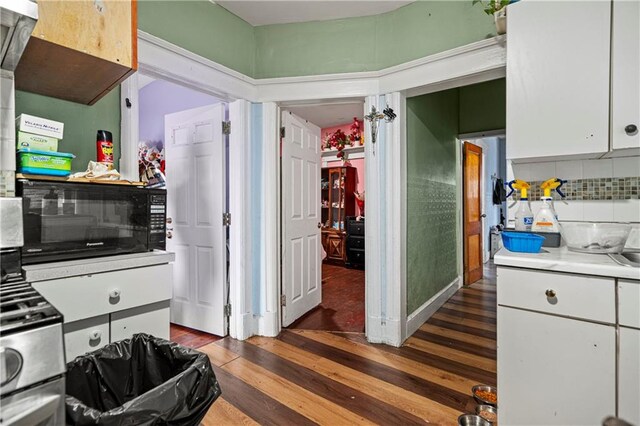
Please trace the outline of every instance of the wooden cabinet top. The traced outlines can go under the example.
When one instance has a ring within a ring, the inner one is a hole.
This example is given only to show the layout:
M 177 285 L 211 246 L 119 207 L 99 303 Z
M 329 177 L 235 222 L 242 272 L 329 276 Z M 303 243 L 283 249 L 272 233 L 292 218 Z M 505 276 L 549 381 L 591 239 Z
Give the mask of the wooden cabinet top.
M 23 55 L 16 70 L 16 88 L 22 90 L 90 105 L 96 102 L 137 69 L 137 4 L 135 0 L 128 1 L 118 0 L 78 0 L 74 1 L 52 0 L 40 0 L 38 4 L 39 18 Z

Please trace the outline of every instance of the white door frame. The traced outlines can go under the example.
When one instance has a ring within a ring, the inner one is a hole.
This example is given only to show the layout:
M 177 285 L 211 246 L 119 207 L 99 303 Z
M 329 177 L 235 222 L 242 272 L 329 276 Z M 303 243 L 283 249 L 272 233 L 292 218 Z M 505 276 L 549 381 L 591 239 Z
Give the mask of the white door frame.
M 371 341 L 399 346 L 407 336 L 406 291 L 406 217 L 406 136 L 405 98 L 504 77 L 506 73 L 506 36 L 501 36 L 473 43 L 378 71 L 269 79 L 254 79 L 139 30 L 138 35 L 138 55 L 139 71 L 150 76 L 174 82 L 209 94 L 228 102 L 238 122 L 233 124 L 230 140 L 230 181 L 232 223 L 231 239 L 230 336 L 243 340 L 254 334 L 273 336 L 280 332 L 279 308 L 280 284 L 279 164 L 278 102 L 366 97 L 368 106 L 377 103 L 379 108 L 389 104 L 399 115 L 393 124 L 380 126 L 386 145 L 373 157 L 374 144 L 365 144 L 365 157 L 368 164 L 365 180 L 367 188 L 367 263 L 366 284 L 367 338 Z M 138 106 L 138 82 L 135 74 L 121 85 L 121 151 L 120 168 L 124 178 L 137 180 Z M 249 169 L 249 102 L 263 102 L 262 132 L 265 149 L 260 188 L 250 188 L 247 175 Z M 263 209 L 264 250 L 257 261 L 243 243 L 252 236 L 243 215 L 250 207 L 246 194 L 252 190 L 265 190 L 264 205 L 253 207 Z M 243 270 L 255 261 L 261 262 L 260 290 L 264 309 L 258 317 L 252 311 L 252 287 Z M 375 185 L 380 176 L 385 176 L 384 185 Z M 384 223 L 384 229 L 373 227 L 374 222 Z M 369 126 L 365 123 L 366 138 L 370 141 Z M 386 203 L 375 203 L 385 194 Z M 375 169 L 380 173 L 377 178 L 372 174 Z

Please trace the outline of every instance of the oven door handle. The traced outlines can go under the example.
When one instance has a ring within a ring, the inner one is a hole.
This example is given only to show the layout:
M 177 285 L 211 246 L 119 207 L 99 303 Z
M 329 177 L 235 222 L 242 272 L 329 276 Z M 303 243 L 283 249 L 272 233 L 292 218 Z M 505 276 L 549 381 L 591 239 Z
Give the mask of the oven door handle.
M 38 424 L 53 417 L 56 413 L 60 405 L 60 399 L 63 398 L 59 395 L 50 395 L 43 398 L 39 403 L 34 405 L 23 411 L 18 415 L 8 419 L 5 419 L 4 425 L 11 426 L 29 426 Z

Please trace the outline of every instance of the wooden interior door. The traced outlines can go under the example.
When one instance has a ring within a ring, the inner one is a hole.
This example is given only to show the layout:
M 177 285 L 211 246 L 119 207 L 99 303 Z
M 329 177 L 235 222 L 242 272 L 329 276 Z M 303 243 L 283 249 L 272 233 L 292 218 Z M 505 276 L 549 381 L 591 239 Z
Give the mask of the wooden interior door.
M 463 201 L 464 219 L 463 234 L 464 268 L 464 284 L 467 285 L 474 283 L 483 277 L 483 252 L 482 229 L 482 220 L 484 216 L 481 210 L 481 205 L 482 191 L 481 184 L 482 162 L 482 148 L 469 142 L 465 142 L 463 152 Z

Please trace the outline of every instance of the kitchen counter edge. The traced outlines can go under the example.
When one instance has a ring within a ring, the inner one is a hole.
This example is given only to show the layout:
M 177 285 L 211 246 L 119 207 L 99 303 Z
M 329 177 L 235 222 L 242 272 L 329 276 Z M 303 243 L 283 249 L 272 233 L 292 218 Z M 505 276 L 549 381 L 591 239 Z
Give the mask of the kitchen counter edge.
M 543 248 L 541 253 L 523 253 L 511 252 L 503 248 L 494 255 L 494 263 L 498 266 L 504 266 L 539 270 L 544 271 L 563 272 L 576 274 L 609 277 L 634 280 L 640 280 L 640 268 L 619 265 L 606 254 L 591 254 L 572 252 L 564 248 Z
M 34 282 L 107 272 L 119 270 L 143 267 L 173 262 L 175 259 L 175 253 L 159 250 L 155 250 L 151 252 L 101 257 L 68 261 L 56 262 L 22 266 L 23 272 L 27 281 Z

